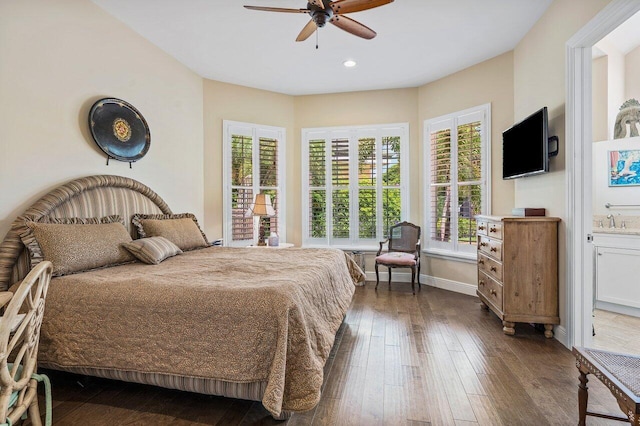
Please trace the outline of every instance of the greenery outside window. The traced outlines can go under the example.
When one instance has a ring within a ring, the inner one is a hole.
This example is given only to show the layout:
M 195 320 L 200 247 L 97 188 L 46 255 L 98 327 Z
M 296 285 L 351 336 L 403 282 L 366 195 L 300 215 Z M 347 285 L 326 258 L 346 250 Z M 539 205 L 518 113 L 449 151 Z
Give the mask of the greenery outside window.
M 284 159 L 285 133 L 284 128 L 237 122 L 224 120 L 223 125 L 223 150 L 224 154 L 223 177 L 224 223 L 223 236 L 226 246 L 245 246 L 253 244 L 258 239 L 259 219 L 264 224 L 267 237 L 272 232 L 277 233 L 282 241 L 286 241 L 286 236 L 284 223 L 285 207 L 284 177 L 285 163 Z M 269 194 L 276 216 L 262 218 L 244 217 L 257 193 Z
M 477 251 L 476 215 L 488 212 L 490 187 L 488 183 L 490 135 L 490 103 L 477 107 L 424 121 L 425 207 L 425 217 L 423 245 L 427 250 L 435 254 L 450 255 L 462 257 L 473 257 Z
M 384 238 L 390 226 L 406 218 L 408 213 L 408 123 L 388 125 L 303 129 L 302 171 L 303 177 L 303 244 L 313 246 L 332 246 L 374 248 L 380 240 Z

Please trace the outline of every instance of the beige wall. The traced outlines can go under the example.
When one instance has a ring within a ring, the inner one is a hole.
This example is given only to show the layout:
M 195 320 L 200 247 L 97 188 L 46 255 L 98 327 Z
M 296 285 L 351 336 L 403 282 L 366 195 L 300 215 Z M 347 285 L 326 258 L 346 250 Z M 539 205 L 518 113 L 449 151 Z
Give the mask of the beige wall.
M 633 98 L 640 101 L 640 80 L 639 76 L 640 72 L 640 45 L 625 55 L 625 94 L 624 99 L 627 100 Z
M 300 192 L 300 170 L 299 161 L 300 155 L 298 139 L 294 130 L 294 98 L 287 95 L 209 80 L 204 80 L 204 172 L 205 232 L 210 239 L 222 238 L 223 232 L 223 146 L 222 142 L 223 120 L 229 120 L 281 127 L 286 128 L 286 175 L 287 209 L 286 216 L 287 240 L 300 245 L 300 205 L 298 201 Z
M 421 133 L 423 121 L 450 113 L 487 103 L 491 103 L 491 183 L 492 187 L 491 202 L 491 212 L 496 215 L 509 214 L 514 206 L 514 197 L 513 180 L 502 180 L 502 131 L 513 124 L 513 53 L 509 52 L 482 63 L 423 86 L 419 90 L 419 114 Z M 424 272 L 436 277 L 476 285 L 477 275 L 475 263 L 465 263 L 439 259 L 429 259 Z
M 566 42 L 604 7 L 610 0 L 555 0 L 546 12 L 514 49 L 514 120 L 520 120 L 546 104 L 549 110 L 550 134 L 559 136 L 559 155 L 551 160 L 551 172 L 547 174 L 518 179 L 515 186 L 515 206 L 546 207 L 548 216 L 556 216 L 566 220 L 566 200 L 565 139 L 565 114 Z M 566 253 L 566 230 L 563 219 L 560 226 L 559 245 L 560 313 L 562 324 L 566 326 L 566 259 L 563 254 Z
M 74 178 L 96 174 L 112 174 L 130 177 L 150 186 L 161 195 L 176 212 L 190 211 L 199 216 L 203 213 L 203 180 L 202 79 L 91 2 L 82 0 L 31 0 L 24 2 L 0 2 L 0 130 L 0 235 L 4 236 L 14 218 L 49 189 Z M 88 130 L 87 117 L 92 104 L 101 97 L 117 97 L 129 102 L 139 109 L 150 126 L 151 146 L 147 155 L 129 169 L 128 163 L 113 161 L 106 167 L 105 155 L 95 144 Z
M 593 124 L 592 129 L 593 135 L 593 141 L 602 141 L 608 139 L 608 59 L 606 55 L 593 60 L 592 65 L 592 116 Z

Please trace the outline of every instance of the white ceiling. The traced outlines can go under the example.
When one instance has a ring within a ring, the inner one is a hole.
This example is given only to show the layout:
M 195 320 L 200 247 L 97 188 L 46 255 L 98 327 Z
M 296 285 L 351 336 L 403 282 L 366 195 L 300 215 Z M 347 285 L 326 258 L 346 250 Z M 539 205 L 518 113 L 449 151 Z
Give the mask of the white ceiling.
M 513 49 L 549 6 L 552 0 L 398 0 L 385 6 L 346 15 L 377 31 L 377 38 L 365 40 L 350 34 L 330 24 L 319 30 L 319 50 L 315 48 L 315 34 L 303 42 L 295 42 L 295 38 L 310 18 L 307 14 L 281 13 L 247 10 L 243 5 L 295 8 L 306 8 L 306 0 L 91 0 L 204 78 L 293 95 L 328 93 L 420 86 Z M 348 70 L 341 64 L 347 59 L 357 60 L 357 66 Z

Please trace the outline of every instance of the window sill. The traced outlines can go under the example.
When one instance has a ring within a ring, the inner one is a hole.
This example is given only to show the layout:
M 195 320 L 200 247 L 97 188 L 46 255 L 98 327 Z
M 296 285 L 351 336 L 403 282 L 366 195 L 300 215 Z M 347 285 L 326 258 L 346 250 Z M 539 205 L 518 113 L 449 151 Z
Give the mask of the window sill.
M 435 249 L 423 249 L 422 253 L 430 257 L 447 260 L 450 260 L 467 263 L 477 263 L 477 253 L 455 252 L 447 250 Z
M 308 244 L 303 244 L 302 247 L 307 248 L 333 248 L 340 249 L 346 251 L 352 251 L 373 252 L 377 252 L 379 248 L 378 244 L 377 246 L 368 245 L 330 245 Z

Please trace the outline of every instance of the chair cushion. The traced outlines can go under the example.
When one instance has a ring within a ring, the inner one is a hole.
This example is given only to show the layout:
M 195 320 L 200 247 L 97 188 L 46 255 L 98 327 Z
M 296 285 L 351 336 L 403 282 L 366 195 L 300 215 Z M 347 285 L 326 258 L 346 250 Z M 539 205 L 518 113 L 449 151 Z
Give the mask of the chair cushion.
M 413 266 L 417 263 L 414 255 L 409 253 L 397 252 L 392 252 L 390 253 L 386 253 L 376 257 L 375 260 L 377 263 L 389 265 L 409 266 Z

